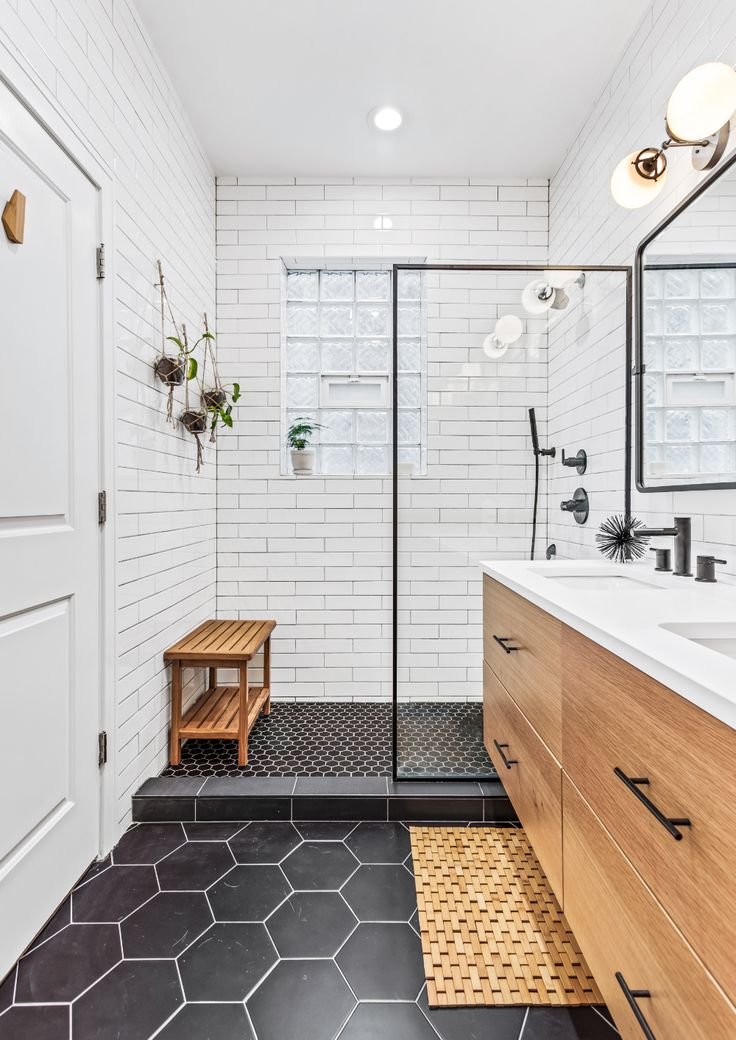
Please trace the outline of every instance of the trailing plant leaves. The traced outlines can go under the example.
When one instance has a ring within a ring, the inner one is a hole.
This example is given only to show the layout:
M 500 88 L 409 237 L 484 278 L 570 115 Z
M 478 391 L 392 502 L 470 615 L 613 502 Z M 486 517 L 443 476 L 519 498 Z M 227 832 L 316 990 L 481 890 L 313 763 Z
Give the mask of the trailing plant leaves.
M 237 402 L 240 396 L 240 383 L 233 383 L 233 387 L 232 398 L 233 403 Z
M 187 377 L 189 381 L 195 378 L 197 373 L 198 367 L 198 363 L 196 358 L 190 356 L 189 361 L 188 373 Z
M 165 338 L 168 340 L 175 343 L 179 349 L 180 352 L 186 353 L 186 347 L 178 337 L 174 336 L 169 336 Z
M 231 416 L 228 411 L 224 411 L 220 413 L 222 421 L 227 427 L 232 428 L 233 426 L 233 421 Z

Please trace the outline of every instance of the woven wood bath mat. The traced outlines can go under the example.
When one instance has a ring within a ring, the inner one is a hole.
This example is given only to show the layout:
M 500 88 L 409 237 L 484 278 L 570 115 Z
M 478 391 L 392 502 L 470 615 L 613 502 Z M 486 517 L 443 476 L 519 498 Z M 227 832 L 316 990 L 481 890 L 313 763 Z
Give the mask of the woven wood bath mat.
M 524 831 L 516 828 L 429 827 L 411 827 L 411 842 L 429 1006 L 434 1007 L 513 1005 L 597 1005 L 604 1002 Z

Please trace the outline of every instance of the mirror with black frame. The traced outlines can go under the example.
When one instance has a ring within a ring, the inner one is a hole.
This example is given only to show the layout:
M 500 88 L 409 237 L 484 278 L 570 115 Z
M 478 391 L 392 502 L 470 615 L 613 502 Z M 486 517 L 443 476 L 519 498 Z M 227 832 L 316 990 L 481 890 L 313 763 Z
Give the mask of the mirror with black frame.
M 636 480 L 638 489 L 645 492 L 736 487 L 736 153 L 717 172 L 696 188 L 638 247 L 636 259 L 637 319 L 635 378 L 636 428 Z

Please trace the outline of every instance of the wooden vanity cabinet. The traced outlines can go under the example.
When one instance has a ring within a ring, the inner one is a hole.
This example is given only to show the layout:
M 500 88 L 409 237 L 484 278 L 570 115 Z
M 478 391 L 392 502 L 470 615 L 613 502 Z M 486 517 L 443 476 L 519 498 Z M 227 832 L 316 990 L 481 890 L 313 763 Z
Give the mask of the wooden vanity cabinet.
M 524 714 L 531 720 L 540 737 L 559 762 L 562 749 L 561 726 L 561 638 L 562 626 L 560 622 L 501 584 L 484 575 L 483 611 L 484 615 L 484 659 Z
M 640 1040 L 649 1033 L 659 1040 L 725 1040 L 736 1035 L 736 802 L 732 795 L 736 773 L 736 732 L 662 685 L 488 576 L 484 576 L 484 741 L 489 754 L 583 950 L 625 1040 Z M 650 997 L 628 998 L 624 987 L 649 993 Z
M 562 894 L 562 775 L 560 765 L 547 748 L 488 665 L 484 663 L 484 741 L 515 809 L 524 826 L 551 885 L 559 900 Z

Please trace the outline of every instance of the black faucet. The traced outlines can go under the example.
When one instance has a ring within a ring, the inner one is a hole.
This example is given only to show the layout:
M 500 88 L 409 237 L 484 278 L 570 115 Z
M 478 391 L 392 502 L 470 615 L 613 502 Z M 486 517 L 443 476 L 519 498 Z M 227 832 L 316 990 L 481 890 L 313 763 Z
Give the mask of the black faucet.
M 674 517 L 674 527 L 668 528 L 653 529 L 647 528 L 639 529 L 638 533 L 645 536 L 656 537 L 674 536 L 674 567 L 673 574 L 679 576 L 692 576 L 691 565 L 691 517 Z

